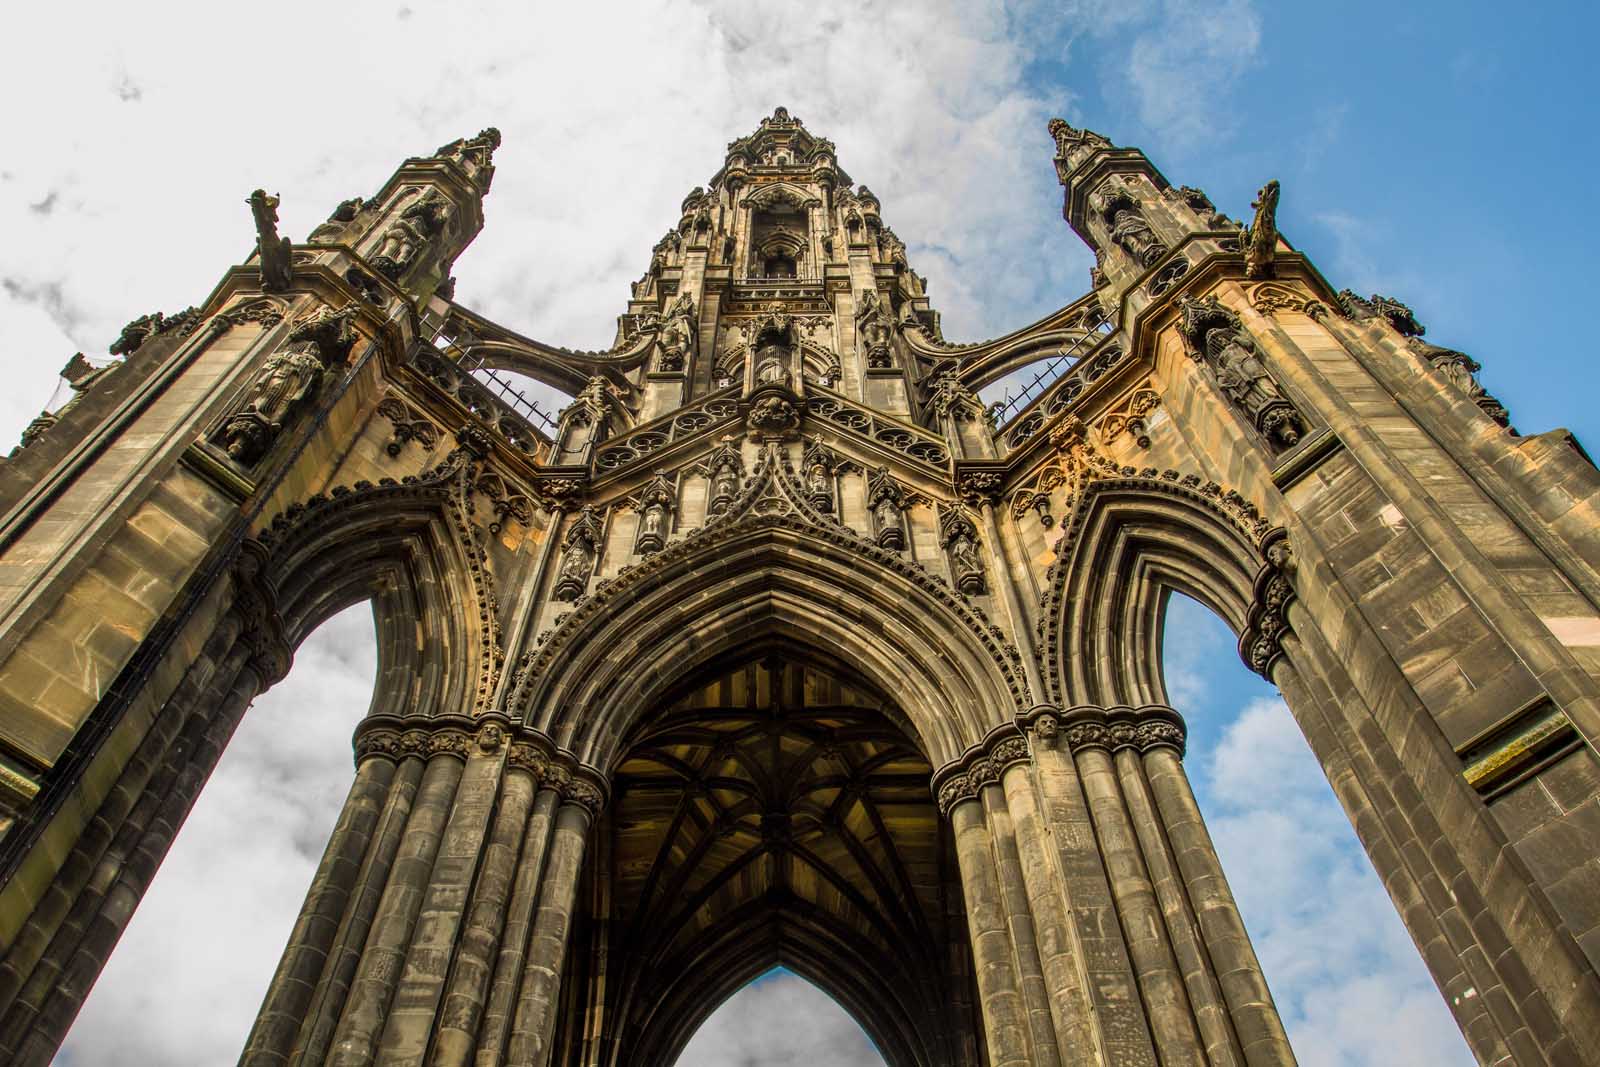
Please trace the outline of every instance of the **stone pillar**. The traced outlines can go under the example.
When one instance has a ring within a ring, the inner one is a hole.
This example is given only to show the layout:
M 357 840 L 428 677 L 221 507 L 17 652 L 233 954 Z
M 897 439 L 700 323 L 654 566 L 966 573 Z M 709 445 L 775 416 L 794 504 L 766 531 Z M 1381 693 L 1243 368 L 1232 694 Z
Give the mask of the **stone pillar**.
M 410 945 L 385 1023 L 378 1054 L 381 1063 L 417 1067 L 426 1054 L 474 878 L 477 872 L 502 769 L 504 729 L 496 723 L 483 725 L 467 756 L 416 919 Z
M 1082 952 L 1071 923 L 1064 879 L 1052 857 L 1048 831 L 1036 797 L 1029 763 L 1014 763 L 1002 771 L 1002 782 L 1019 852 L 1021 872 L 1026 889 L 1059 1050 L 1063 1063 L 1076 1067 L 1097 1067 L 1107 1061 L 1089 1001 Z
M 1145 1013 L 1080 776 L 1060 736 L 1059 720 L 1053 711 L 1043 709 L 1032 719 L 1034 771 L 1068 902 L 1068 919 L 1083 962 L 1087 990 L 1102 1050 L 1100 1062 L 1116 1063 L 1121 1067 L 1154 1067 L 1158 1063 Z
M 227 612 L 152 722 L 114 786 L 80 836 L 50 889 L 40 900 L 16 938 L 0 960 L 0 1016 L 4 1016 L 37 966 L 47 968 L 49 976 L 37 988 L 48 991 L 101 896 L 94 888 L 107 886 L 133 846 L 146 819 L 136 819 L 134 813 L 155 803 L 165 793 L 179 767 L 167 759 L 174 741 L 194 717 L 217 672 L 230 670 L 227 662 L 244 625 L 238 614 Z M 232 660 L 234 672 L 243 661 L 243 651 Z
M 296 1067 L 313 1067 L 325 1062 L 365 945 L 406 828 L 427 763 L 420 755 L 401 756 L 394 752 L 384 752 L 385 757 L 399 761 L 367 853 L 363 859 L 347 909 L 330 949 L 311 1004 L 305 1013 L 291 1062 Z
M 501 1067 L 516 1007 L 516 996 L 528 950 L 530 931 L 538 902 L 560 795 L 555 784 L 542 780 L 546 764 L 528 745 L 512 745 L 508 778 L 523 777 L 536 792 L 525 829 L 493 979 L 477 1040 L 476 1067 Z
M 362 866 L 373 828 L 378 821 L 396 769 L 390 760 L 370 755 L 360 762 L 348 795 L 241 1058 L 241 1067 L 274 1067 L 287 1063 L 306 1011 L 312 1001 Z
M 428 760 L 405 831 L 354 979 L 326 1062 L 329 1067 L 365 1067 L 373 1063 L 379 1039 L 431 875 L 440 840 L 462 775 L 466 736 L 452 732 L 426 733 L 415 731 L 405 734 L 402 745 L 421 750 Z
M 1098 709 L 1090 711 L 1094 720 L 1070 725 L 1066 732 L 1086 798 L 1145 1005 L 1150 1027 L 1164 1067 L 1206 1067 L 1202 1044 L 1151 882 L 1141 854 L 1109 750 L 1109 735 Z
M 505 1067 L 546 1067 L 550 1064 L 561 977 L 576 891 L 595 805 L 578 802 L 564 788 L 563 803 L 556 814 L 539 897 L 538 909 L 531 935 L 506 1056 Z
M 1155 890 L 1209 1060 L 1213 1067 L 1237 1067 L 1245 1061 L 1208 955 L 1182 879 L 1179 874 L 1137 750 L 1127 746 L 1116 751 L 1114 759 L 1133 823 Z
M 964 775 L 947 783 L 941 792 L 954 799 L 947 809 L 954 833 L 981 1010 L 991 1067 L 1026 1067 L 1031 1064 L 1027 1014 L 1015 968 L 1002 898 L 982 803 L 973 795 Z
M 1057 1067 L 1061 1063 L 1032 912 L 1023 875 L 1016 834 L 1003 790 L 998 781 L 995 765 L 1009 759 L 1026 761 L 1026 748 L 1021 736 L 1011 736 L 994 747 L 995 758 L 975 764 L 972 773 L 975 779 L 981 766 L 984 771 L 978 791 L 993 846 L 997 880 L 1030 1039 L 1033 1067 Z
M 482 860 L 480 873 L 457 951 L 455 963 L 444 999 L 430 1061 L 439 1067 L 465 1067 L 471 1057 L 484 1010 L 501 935 L 507 919 L 507 904 L 537 784 L 526 768 L 508 767 L 500 793 L 499 808 Z
M 1144 753 L 1144 767 L 1182 875 L 1249 1067 L 1291 1065 L 1296 1062 L 1285 1031 L 1183 769 L 1177 749 L 1158 744 Z

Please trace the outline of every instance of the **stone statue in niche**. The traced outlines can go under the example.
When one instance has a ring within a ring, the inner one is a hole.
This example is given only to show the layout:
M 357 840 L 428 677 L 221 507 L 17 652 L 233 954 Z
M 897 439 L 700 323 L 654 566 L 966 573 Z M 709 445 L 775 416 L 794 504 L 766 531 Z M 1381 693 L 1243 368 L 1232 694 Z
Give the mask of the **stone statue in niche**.
M 263 292 L 282 292 L 288 289 L 292 278 L 291 259 L 291 243 L 287 238 L 279 236 L 277 231 L 279 196 L 266 194 L 263 189 L 256 189 L 247 200 L 251 208 L 257 235 L 257 248 L 259 255 Z
M 664 548 L 669 529 L 670 515 L 676 504 L 676 491 L 673 483 L 664 472 L 658 472 L 639 497 L 640 525 L 635 545 L 636 551 L 644 556 Z
M 710 470 L 711 494 L 707 511 L 712 515 L 720 515 L 729 509 L 737 499 L 741 486 L 742 460 L 731 436 L 725 436 L 719 446 L 712 454 L 707 464 Z
M 903 550 L 906 544 L 905 523 L 904 516 L 905 496 L 903 491 L 891 478 L 886 467 L 878 467 L 869 479 L 869 502 L 874 520 L 876 541 L 879 546 L 895 550 Z
M 693 302 L 689 295 L 684 294 L 679 296 L 670 309 L 658 335 L 660 349 L 657 364 L 658 371 L 669 373 L 678 373 L 684 370 L 692 345 L 693 319 Z
M 383 235 L 370 261 L 374 268 L 391 279 L 398 279 L 415 261 L 418 255 L 432 239 L 442 232 L 450 215 L 449 203 L 435 190 L 429 190 L 425 195 L 402 211 L 399 218 Z
M 789 350 L 774 338 L 765 338 L 763 343 L 756 353 L 755 378 L 757 384 L 777 383 L 786 381 L 789 377 L 788 362 Z
M 288 336 L 285 349 L 269 358 L 261 369 L 243 405 L 225 422 L 219 436 L 230 458 L 242 466 L 251 466 L 260 459 L 284 428 L 316 394 L 328 368 L 345 357 L 355 337 L 351 324 L 354 313 L 353 305 L 338 311 L 327 308 L 296 326 Z
M 1289 448 L 1299 442 L 1305 432 L 1304 420 L 1276 383 L 1255 343 L 1244 331 L 1238 318 L 1213 296 L 1203 300 L 1185 299 L 1182 305 L 1184 330 L 1191 344 L 1191 350 L 1209 369 L 1218 387 L 1275 448 Z
M 565 551 L 553 592 L 555 599 L 567 602 L 575 601 L 584 593 L 594 569 L 597 556 L 596 548 L 600 535 L 600 524 L 594 508 L 585 506 L 568 533 L 565 542 Z
M 1159 240 L 1139 209 L 1138 203 L 1126 194 L 1120 194 L 1106 212 L 1112 241 L 1126 251 L 1143 267 L 1152 266 L 1166 251 L 1166 246 Z
M 806 495 L 813 507 L 824 513 L 832 513 L 834 500 L 833 475 L 837 462 L 832 452 L 816 440 L 811 440 L 803 453 L 802 465 Z
M 857 313 L 857 327 L 866 356 L 867 368 L 872 369 L 884 369 L 892 366 L 890 343 L 892 327 L 884 301 L 875 290 L 867 290 L 862 295 L 860 308 Z

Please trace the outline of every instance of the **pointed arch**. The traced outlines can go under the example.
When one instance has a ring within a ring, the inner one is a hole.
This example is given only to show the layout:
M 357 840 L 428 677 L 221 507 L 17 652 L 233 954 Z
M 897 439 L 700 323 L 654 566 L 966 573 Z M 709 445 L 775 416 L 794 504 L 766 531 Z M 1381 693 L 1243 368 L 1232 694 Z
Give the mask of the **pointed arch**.
M 484 566 L 467 510 L 476 464 L 458 450 L 432 473 L 402 481 L 361 482 L 289 507 L 257 540 L 253 551 L 263 559 L 261 575 L 270 584 L 287 646 L 292 648 L 331 615 L 364 599 L 372 600 L 377 634 L 378 670 L 371 708 L 391 714 L 429 716 L 456 714 L 485 705 L 492 691 L 497 649 L 491 578 Z
M 508 711 L 594 768 L 607 767 L 636 718 L 691 668 L 749 639 L 754 630 L 779 635 L 797 644 L 835 652 L 884 691 L 895 694 L 927 759 L 937 768 L 957 757 L 1031 703 L 1017 651 L 1001 631 L 942 579 L 813 509 L 769 447 L 736 504 L 725 515 L 595 588 L 541 645 L 522 658 Z
M 1266 564 L 1262 546 L 1267 538 L 1282 539 L 1243 497 L 1191 475 L 1150 472 L 1088 478 L 1080 487 L 1064 525 L 1041 604 L 1042 653 L 1048 698 L 1063 707 L 1082 704 L 1104 707 L 1162 705 L 1168 703 L 1161 673 L 1161 642 L 1167 591 L 1175 589 L 1197 600 L 1224 619 L 1237 634 L 1247 634 L 1256 620 L 1251 611 Z

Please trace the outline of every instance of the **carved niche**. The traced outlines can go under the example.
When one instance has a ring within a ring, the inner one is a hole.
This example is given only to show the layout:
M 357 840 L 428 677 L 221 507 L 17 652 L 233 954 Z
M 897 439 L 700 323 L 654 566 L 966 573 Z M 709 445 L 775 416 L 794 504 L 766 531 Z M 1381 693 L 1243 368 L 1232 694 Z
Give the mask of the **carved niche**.
M 676 509 L 677 497 L 675 483 L 662 471 L 658 471 L 640 494 L 637 505 L 640 518 L 635 550 L 639 555 L 649 555 L 663 548 L 670 533 L 672 515 Z
M 265 361 L 243 403 L 223 424 L 216 436 L 232 460 L 244 467 L 254 466 L 286 427 L 315 397 L 329 368 L 345 359 L 356 336 L 351 323 L 355 313 L 354 304 L 337 311 L 328 306 L 291 329 L 284 349 Z
M 945 549 L 956 587 L 963 593 L 969 595 L 980 595 L 986 591 L 985 571 L 977 549 L 978 542 L 976 526 L 961 507 L 952 505 L 940 508 L 940 533 L 941 545 Z
M 1306 422 L 1290 400 L 1285 396 L 1267 368 L 1265 358 L 1252 338 L 1245 331 L 1239 318 L 1212 295 L 1200 300 L 1185 298 L 1182 303 L 1182 329 L 1190 347 L 1190 355 L 1205 367 L 1215 384 L 1270 445 L 1277 449 L 1285 449 L 1297 444 L 1306 432 Z
M 594 572 L 602 530 L 602 523 L 594 508 L 585 505 L 567 532 L 564 543 L 564 552 L 553 593 L 555 600 L 573 602 L 583 595 Z
M 715 516 L 723 514 L 733 505 L 741 489 L 743 469 L 742 457 L 731 436 L 725 436 L 719 445 L 709 456 L 706 464 L 710 483 L 710 495 L 708 505 L 708 514 Z
M 860 306 L 856 314 L 856 326 L 868 369 L 889 369 L 893 365 L 890 343 L 893 328 L 885 302 L 874 289 L 862 293 Z
M 816 439 L 811 439 L 806 445 L 802 459 L 803 480 L 807 497 L 812 506 L 825 515 L 833 512 L 835 496 L 834 476 L 839 464 L 833 452 Z
M 449 203 L 438 191 L 430 189 L 419 199 L 402 210 L 397 220 L 385 231 L 373 253 L 370 262 L 374 269 L 392 280 L 398 280 L 417 260 L 419 255 L 444 229 L 451 212 Z
M 677 374 L 684 371 L 691 352 L 695 331 L 695 321 L 693 300 L 689 294 L 681 294 L 672 304 L 661 324 L 657 339 L 658 351 L 656 368 L 658 372 Z
M 1140 267 L 1147 268 L 1153 265 L 1168 251 L 1167 247 L 1157 236 L 1144 215 L 1140 201 L 1119 180 L 1111 179 L 1095 195 L 1093 206 L 1106 223 L 1111 241 L 1131 257 Z
M 868 504 L 871 515 L 875 541 L 881 547 L 894 550 L 903 550 L 907 544 L 904 510 L 908 502 L 906 491 L 890 476 L 887 467 L 880 466 L 872 471 L 868 479 Z

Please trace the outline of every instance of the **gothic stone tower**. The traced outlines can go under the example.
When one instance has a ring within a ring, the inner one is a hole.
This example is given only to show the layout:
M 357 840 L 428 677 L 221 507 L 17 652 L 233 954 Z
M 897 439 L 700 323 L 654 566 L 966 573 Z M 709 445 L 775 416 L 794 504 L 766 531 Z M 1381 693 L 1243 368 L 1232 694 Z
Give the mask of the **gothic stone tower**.
M 130 323 L 113 369 L 79 376 L 75 402 L 36 423 L 0 475 L 0 1046 L 7 1063 L 46 1065 L 251 699 L 282 677 L 302 636 L 347 604 L 372 602 L 381 666 L 348 797 L 240 1062 L 251 1067 L 382 1064 L 666 1067 L 723 996 L 778 962 L 817 982 L 859 1018 L 892 1065 L 1284 1065 L 1295 1061 L 1185 775 L 1183 709 L 1168 706 L 1158 652 L 1167 592 L 1189 593 L 1232 624 L 1245 661 L 1281 689 L 1481 1063 L 1535 1066 L 1600 1063 L 1600 477 L 1565 432 L 1517 436 L 1464 354 L 1429 343 L 1403 304 L 1336 291 L 1274 229 L 1275 182 L 1242 230 L 1192 188 L 1173 188 L 1140 152 L 1052 122 L 1066 219 L 1099 255 L 1093 290 L 1037 323 L 980 345 L 952 345 L 875 196 L 846 177 L 833 148 L 781 109 L 741 140 L 655 248 L 606 352 L 572 352 L 518 335 L 453 301 L 449 265 L 480 227 L 496 131 L 408 160 L 374 198 L 347 201 L 301 245 L 277 235 L 274 198 L 252 196 L 259 250 L 195 309 Z M 974 391 L 1042 359 L 1054 380 L 998 427 Z M 491 387 L 503 370 L 539 378 L 576 398 L 545 425 Z

